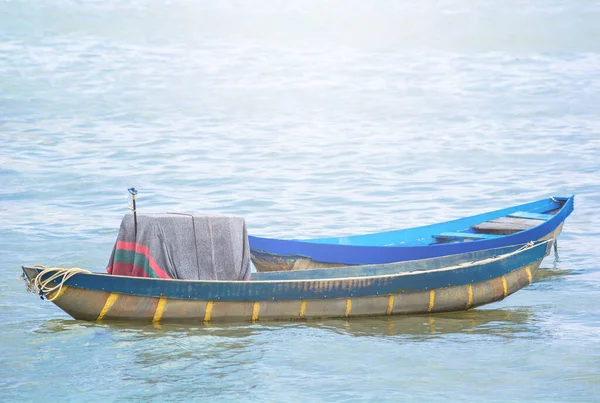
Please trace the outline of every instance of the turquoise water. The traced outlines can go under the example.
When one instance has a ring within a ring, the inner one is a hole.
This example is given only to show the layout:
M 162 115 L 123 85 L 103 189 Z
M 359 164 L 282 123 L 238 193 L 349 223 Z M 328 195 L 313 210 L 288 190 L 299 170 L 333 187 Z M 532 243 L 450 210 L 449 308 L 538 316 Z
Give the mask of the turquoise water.
M 591 402 L 600 400 L 600 267 L 598 206 L 600 202 L 600 5 L 585 1 L 463 1 L 293 2 L 121 1 L 0 1 L 0 324 L 0 401 L 21 401 L 394 402 L 400 401 Z M 244 215 L 252 234 L 291 237 L 348 235 L 431 223 L 555 195 L 576 194 L 576 207 L 559 240 L 559 259 L 549 255 L 532 285 L 501 302 L 467 312 L 443 315 L 245 325 L 139 326 L 78 322 L 25 290 L 19 265 L 36 263 L 103 270 L 127 206 L 126 187 L 138 187 L 140 211 L 191 211 Z

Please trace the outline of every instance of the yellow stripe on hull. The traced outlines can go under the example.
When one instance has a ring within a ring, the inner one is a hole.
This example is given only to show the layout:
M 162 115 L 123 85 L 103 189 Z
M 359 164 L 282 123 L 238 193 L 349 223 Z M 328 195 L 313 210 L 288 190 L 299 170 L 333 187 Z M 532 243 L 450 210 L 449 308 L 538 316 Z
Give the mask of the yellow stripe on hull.
M 102 321 L 108 313 L 109 312 L 111 308 L 117 300 L 119 296 L 119 294 L 115 293 L 111 293 L 107 299 L 101 311 L 96 320 L 98 321 Z
M 388 299 L 388 309 L 387 307 L 386 315 L 391 315 L 393 314 L 393 310 L 395 299 L 394 295 L 390 295 Z
M 260 307 L 260 303 L 258 302 L 254 302 L 253 307 L 252 315 L 251 319 L 253 322 L 257 321 L 259 317 Z
M 167 299 L 164 297 L 160 297 L 160 298 L 157 305 L 153 319 L 153 322 L 156 323 L 160 322 L 161 319 L 167 302 Z
M 469 309 L 471 308 L 473 301 L 473 288 L 472 284 L 469 284 L 468 289 L 468 294 L 467 307 L 465 308 Z
M 531 283 L 533 278 L 532 273 L 528 265 L 526 268 L 527 278 L 528 276 L 528 282 Z
M 307 303 L 304 299 L 301 303 L 299 315 L 300 320 L 305 318 L 306 307 Z
M 429 299 L 428 312 L 432 312 L 433 308 L 434 310 L 435 300 L 435 290 L 432 289 L 429 294 Z
M 48 300 L 53 301 L 53 302 L 59 299 L 66 291 L 69 287 L 63 285 L 60 289 L 47 296 Z
M 214 303 L 213 301 L 208 301 L 206 307 L 204 317 L 204 322 L 210 322 L 211 318 L 212 311 Z

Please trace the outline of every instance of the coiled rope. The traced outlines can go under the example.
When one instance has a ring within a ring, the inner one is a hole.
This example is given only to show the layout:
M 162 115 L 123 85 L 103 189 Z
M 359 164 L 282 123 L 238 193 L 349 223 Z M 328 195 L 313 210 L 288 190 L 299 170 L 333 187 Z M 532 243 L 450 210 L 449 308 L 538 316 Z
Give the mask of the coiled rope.
M 76 274 L 81 273 L 90 274 L 90 271 L 78 268 L 71 268 L 47 267 L 43 265 L 37 264 L 33 266 L 35 267 L 44 269 L 35 277 L 32 283 L 35 292 L 36 292 L 43 298 L 45 296 L 50 301 L 55 300 L 61 293 L 64 283 L 70 278 Z M 42 280 L 43 276 L 52 273 L 48 278 Z M 54 297 L 50 298 L 47 296 L 54 292 L 55 292 Z M 53 284 L 54 280 L 58 280 L 58 284 Z

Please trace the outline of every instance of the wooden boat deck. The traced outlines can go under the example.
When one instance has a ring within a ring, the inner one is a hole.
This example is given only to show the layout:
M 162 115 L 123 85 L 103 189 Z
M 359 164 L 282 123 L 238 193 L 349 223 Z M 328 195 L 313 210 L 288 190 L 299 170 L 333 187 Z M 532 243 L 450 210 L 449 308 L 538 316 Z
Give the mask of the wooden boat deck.
M 506 216 L 483 222 L 472 226 L 466 231 L 450 232 L 446 232 L 433 236 L 437 243 L 462 242 L 475 240 L 492 239 L 499 236 L 512 234 L 533 228 L 552 218 L 554 214 L 542 214 L 526 212 L 516 212 Z
M 532 228 L 543 223 L 543 221 L 535 219 L 508 217 L 509 216 L 492 220 L 472 226 L 471 228 L 479 232 L 488 234 L 507 235 L 511 234 Z

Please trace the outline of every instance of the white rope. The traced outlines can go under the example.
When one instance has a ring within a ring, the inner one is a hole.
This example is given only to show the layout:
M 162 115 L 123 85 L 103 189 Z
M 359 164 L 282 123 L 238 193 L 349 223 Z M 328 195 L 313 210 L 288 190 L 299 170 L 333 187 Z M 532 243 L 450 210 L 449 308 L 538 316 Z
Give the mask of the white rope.
M 49 268 L 43 265 L 37 264 L 33 266 L 35 267 L 44 269 L 35 277 L 32 283 L 35 290 L 47 296 L 56 291 L 55 295 L 48 301 L 52 301 L 57 298 L 60 294 L 64 284 L 69 278 L 79 273 L 91 273 L 90 271 L 78 268 L 63 268 L 55 267 Z M 41 280 L 43 276 L 50 273 L 54 273 L 45 279 Z M 52 284 L 53 281 L 59 279 L 62 275 L 62 277 L 57 284 Z
M 533 241 L 529 241 L 529 242 L 525 244 L 520 248 L 514 251 L 507 254 L 503 255 L 492 256 L 484 259 L 465 262 L 459 263 L 458 266 L 471 265 L 471 264 L 480 263 L 488 263 L 492 261 L 498 260 L 503 258 L 507 255 L 511 255 L 529 248 L 533 247 L 535 243 Z
M 517 250 L 512 253 L 514 253 L 530 248 L 534 246 L 534 242 L 532 241 L 530 241 L 523 246 Z

